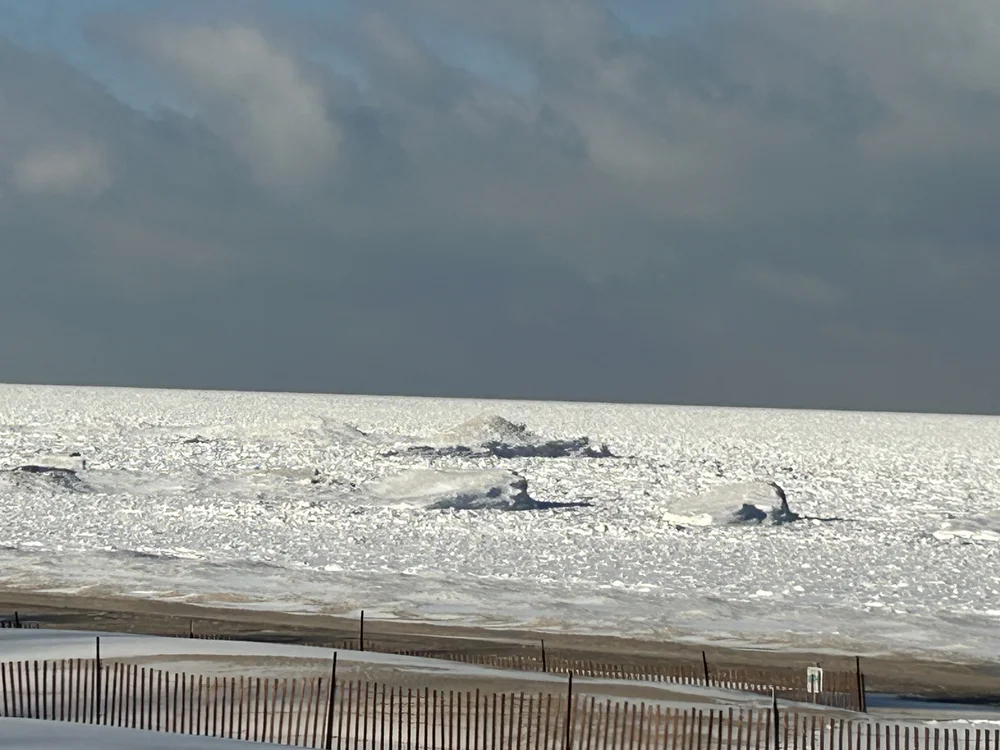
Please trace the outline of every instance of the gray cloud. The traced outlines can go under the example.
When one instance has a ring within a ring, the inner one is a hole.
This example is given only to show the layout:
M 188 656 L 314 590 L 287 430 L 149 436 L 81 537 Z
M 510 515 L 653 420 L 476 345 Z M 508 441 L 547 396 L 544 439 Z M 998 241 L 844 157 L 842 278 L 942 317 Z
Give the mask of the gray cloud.
M 994 242 L 1000 224 L 991 197 L 1000 193 L 998 8 L 978 0 L 865 3 L 860 0 L 766 0 L 744 9 L 719 3 L 708 19 L 668 36 L 640 35 L 592 0 L 519 0 L 489 4 L 439 0 L 378 0 L 345 26 L 248 15 L 239 5 L 182 23 L 149 18 L 118 33 L 123 64 L 146 66 L 190 114 L 136 112 L 71 68 L 0 42 L 0 182 L 0 230 L 8 239 L 0 314 L 20 316 L 25 325 L 0 331 L 0 344 L 21 354 L 0 369 L 0 379 L 110 382 L 163 385 L 943 410 L 1000 411 L 994 385 L 1000 359 L 991 341 L 1000 264 Z M 531 69 L 536 84 L 528 91 L 451 66 L 415 33 L 414 21 L 488 40 Z M 315 62 L 331 44 L 356 60 L 365 82 L 340 76 Z M 35 354 L 38 338 L 56 349 Z
M 57 193 L 87 196 L 99 194 L 109 187 L 112 181 L 111 171 L 100 149 L 90 144 L 73 144 L 52 146 L 32 149 L 18 159 L 13 168 L 12 183 L 15 188 L 26 193 Z
M 158 26 L 148 33 L 147 44 L 152 55 L 178 77 L 182 88 L 190 93 L 207 123 L 231 143 L 232 147 L 251 167 L 255 175 L 263 184 L 280 188 L 297 188 L 321 182 L 333 167 L 340 140 L 339 128 L 328 118 L 322 88 L 305 77 L 292 57 L 273 46 L 259 30 L 235 24 L 228 26 Z

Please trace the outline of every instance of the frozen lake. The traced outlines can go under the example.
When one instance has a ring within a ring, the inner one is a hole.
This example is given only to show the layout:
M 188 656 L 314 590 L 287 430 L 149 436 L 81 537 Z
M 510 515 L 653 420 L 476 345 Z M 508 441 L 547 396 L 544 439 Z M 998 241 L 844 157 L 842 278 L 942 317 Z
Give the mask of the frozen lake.
M 73 590 L 239 606 L 346 613 L 364 608 L 370 616 L 765 645 L 791 644 L 860 653 L 941 651 L 957 656 L 1000 656 L 1000 419 L 979 417 L 177 391 L 0 386 L 0 586 Z M 781 486 L 799 520 L 781 524 L 696 523 L 704 498 L 758 496 L 771 480 Z

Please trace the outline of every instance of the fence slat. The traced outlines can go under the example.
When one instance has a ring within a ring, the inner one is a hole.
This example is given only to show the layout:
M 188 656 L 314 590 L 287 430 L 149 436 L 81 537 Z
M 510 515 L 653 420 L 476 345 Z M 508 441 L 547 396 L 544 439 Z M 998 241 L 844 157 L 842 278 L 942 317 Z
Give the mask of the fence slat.
M 219 737 L 218 715 L 220 708 L 220 703 L 224 698 L 224 694 L 220 697 L 219 690 L 219 680 L 218 676 L 212 676 L 211 681 L 211 737 Z M 221 707 L 224 712 L 224 703 Z
M 408 726 L 409 718 L 408 714 L 409 708 L 408 702 L 404 709 L 403 698 L 403 688 L 401 685 L 398 689 L 397 694 L 399 709 L 397 720 L 397 746 L 403 748 L 404 720 L 404 710 L 406 711 L 406 726 Z M 407 694 L 409 697 L 409 689 L 407 689 Z
M 253 742 L 262 742 L 264 737 L 260 730 L 262 726 L 267 727 L 267 716 L 261 717 L 261 712 L 260 703 L 261 693 L 260 689 L 261 679 L 259 676 L 256 681 L 256 688 L 254 689 L 253 704 Z M 267 680 L 264 680 L 264 711 L 267 712 Z
M 207 736 L 208 717 L 207 706 L 204 706 L 204 719 L 203 716 L 204 692 L 203 690 L 204 676 L 199 675 L 197 685 L 197 717 L 196 724 L 197 728 L 196 733 L 199 736 Z M 265 704 L 266 702 L 266 692 L 265 694 Z
M 370 695 L 369 685 L 365 682 L 364 687 L 364 698 L 363 719 L 361 723 L 362 737 L 362 747 L 368 749 L 369 725 L 369 707 L 374 701 L 374 697 Z
M 12 714 L 8 702 L 9 698 L 9 694 L 7 672 L 8 663 L 0 663 L 0 685 L 2 685 L 2 691 L 3 695 L 2 699 L 4 716 L 9 718 Z
M 272 690 L 272 679 L 264 679 L 264 699 L 263 703 L 264 715 L 263 721 L 264 725 L 262 732 L 262 739 L 266 737 L 268 742 L 273 744 L 274 736 L 274 726 L 277 692 L 277 680 L 273 680 L 273 690 Z M 268 699 L 270 696 L 270 710 L 268 707 Z
M 110 679 L 105 681 L 110 683 L 111 692 L 105 702 L 106 706 L 105 725 L 115 726 L 117 723 L 117 710 L 119 702 L 119 663 L 115 662 L 111 669 L 111 675 Z
M 247 704 L 247 695 L 244 676 L 240 676 L 239 681 L 239 690 L 237 706 L 236 729 L 234 739 L 242 740 L 244 737 L 244 709 Z M 235 677 L 234 679 L 234 688 L 235 686 Z
M 39 673 L 39 662 L 33 661 L 26 670 L 28 674 L 30 683 L 29 702 L 32 693 L 34 696 L 34 706 L 32 718 L 40 719 L 42 716 L 40 704 Z M 33 666 L 34 676 L 32 681 L 31 675 L 31 666 Z
M 361 707 L 362 703 L 361 696 L 361 681 L 356 681 L 355 702 L 354 727 L 353 738 L 354 750 L 358 750 L 359 744 L 361 721 Z

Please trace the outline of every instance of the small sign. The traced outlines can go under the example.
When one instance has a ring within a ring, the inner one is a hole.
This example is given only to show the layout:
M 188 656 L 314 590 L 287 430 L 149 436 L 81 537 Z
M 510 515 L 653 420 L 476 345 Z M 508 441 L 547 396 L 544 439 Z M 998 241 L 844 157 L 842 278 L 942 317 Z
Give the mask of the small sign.
M 811 694 L 817 694 L 823 692 L 823 669 L 819 667 L 807 667 L 807 692 Z

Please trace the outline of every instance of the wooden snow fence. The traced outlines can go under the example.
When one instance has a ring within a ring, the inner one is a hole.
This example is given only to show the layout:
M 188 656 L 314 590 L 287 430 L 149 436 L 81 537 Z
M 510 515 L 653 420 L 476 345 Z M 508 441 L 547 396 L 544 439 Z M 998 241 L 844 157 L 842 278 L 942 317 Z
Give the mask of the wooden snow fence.
M 564 657 L 556 653 L 546 653 L 543 641 L 540 648 L 524 647 L 512 653 L 493 654 L 479 650 L 406 649 L 397 644 L 360 637 L 319 643 L 310 641 L 308 645 L 336 650 L 365 651 L 452 661 L 495 668 L 524 671 L 543 671 L 548 673 L 591 678 L 650 682 L 715 688 L 770 696 L 774 691 L 782 701 L 805 702 L 853 711 L 866 711 L 864 680 L 859 660 L 856 671 L 824 670 L 821 691 L 809 692 L 805 669 L 777 667 L 763 669 L 745 668 L 730 668 L 709 663 L 704 651 L 700 661 L 693 663 L 642 660 L 631 663 L 615 663 Z M 255 637 L 251 634 L 234 635 L 217 633 L 196 632 L 193 619 L 186 632 L 148 633 L 164 637 L 181 637 L 208 640 L 299 643 L 294 636 Z M 0 620 L 4 627 L 39 627 L 39 623 L 18 620 L 16 612 L 14 618 Z
M 453 651 L 422 649 L 402 649 L 392 644 L 366 640 L 362 649 L 358 638 L 311 645 L 335 650 L 361 650 L 405 656 L 445 660 L 495 668 L 523 671 L 544 671 L 548 673 L 602 679 L 651 682 L 723 689 L 770 696 L 773 690 L 781 700 L 796 702 L 805 702 L 853 711 L 865 711 L 863 677 L 860 671 L 847 671 L 825 670 L 822 691 L 809 693 L 805 669 L 781 667 L 762 669 L 717 667 L 704 660 L 698 663 L 614 663 L 564 657 L 530 648 L 514 654 L 492 654 L 479 651 Z M 255 640 L 249 636 L 195 633 L 193 629 L 185 637 L 210 640 Z M 168 633 L 167 637 L 178 637 L 178 633 Z
M 603 699 L 572 693 L 548 694 L 461 692 L 316 678 L 217 677 L 171 672 L 118 662 L 98 664 L 96 660 L 0 662 L 0 710 L 3 716 L 65 721 L 337 750 L 779 750 L 1000 750 L 1000 730 L 933 728 L 853 721 L 805 713 L 720 707 L 716 710 L 674 708 L 658 703 Z

